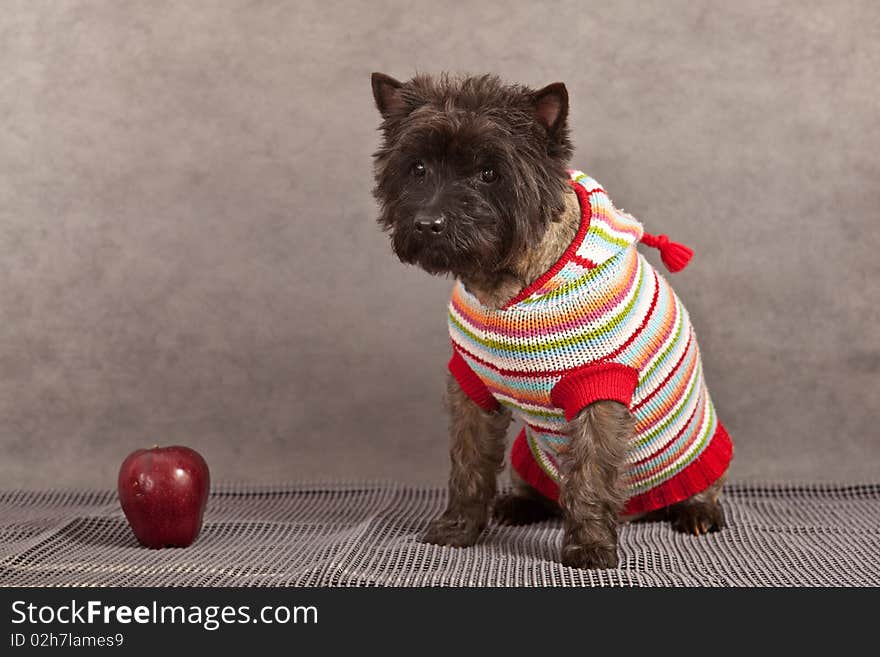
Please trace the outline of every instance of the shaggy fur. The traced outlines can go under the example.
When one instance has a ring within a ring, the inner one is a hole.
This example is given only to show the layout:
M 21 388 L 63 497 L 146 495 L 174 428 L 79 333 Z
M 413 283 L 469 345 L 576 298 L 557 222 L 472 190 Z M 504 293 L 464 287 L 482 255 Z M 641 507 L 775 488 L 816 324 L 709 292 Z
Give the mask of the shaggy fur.
M 432 274 L 451 274 L 484 289 L 496 288 L 505 278 L 516 277 L 520 256 L 540 242 L 550 222 L 562 213 L 568 189 L 566 167 L 571 151 L 567 128 L 552 115 L 554 109 L 559 117 L 568 109 L 564 87 L 548 87 L 538 93 L 521 86 L 503 85 L 497 77 L 487 75 L 471 78 L 417 76 L 404 85 L 385 76 L 374 76 L 373 86 L 377 104 L 384 119 L 381 128 L 384 142 L 374 156 L 376 187 L 374 192 L 380 206 L 380 224 L 391 233 L 392 248 L 402 262 L 416 264 Z M 426 239 L 414 226 L 415 217 L 442 218 L 447 230 L 437 239 Z M 536 108 L 543 103 L 549 107 L 545 124 L 536 119 Z M 492 169 L 498 178 L 485 183 L 481 172 Z M 426 171 L 420 175 L 419 163 Z
M 457 546 L 473 545 L 487 524 L 491 506 L 497 491 L 497 475 L 503 469 L 506 432 L 511 420 L 510 410 L 505 409 L 492 413 L 487 412 L 472 402 L 463 392 L 457 382 L 451 375 L 447 375 L 447 401 L 450 414 L 450 427 L 451 447 L 450 451 L 451 469 L 449 480 L 449 500 L 447 509 L 441 516 L 430 524 L 422 539 L 426 542 Z
M 569 433 L 572 439 L 567 450 L 561 455 L 559 503 L 563 511 L 565 531 L 562 550 L 562 563 L 574 567 L 613 567 L 617 565 L 617 525 L 626 500 L 621 480 L 628 443 L 634 432 L 635 419 L 625 405 L 613 401 L 597 401 L 582 410 L 570 424 Z
M 373 95 L 382 117 L 382 145 L 374 155 L 375 195 L 380 207 L 379 224 L 390 234 L 392 249 L 402 262 L 417 265 L 429 273 L 458 277 L 483 304 L 498 309 L 557 261 L 577 231 L 580 221 L 578 203 L 568 184 L 567 166 L 572 151 L 567 124 L 568 98 L 565 86 L 557 82 L 537 91 L 520 85 L 505 85 L 495 76 L 463 77 L 420 75 L 405 83 L 375 72 L 372 79 Z M 621 479 L 627 444 L 633 432 L 634 418 L 625 406 L 613 401 L 599 401 L 582 410 L 569 424 L 570 447 L 561 457 L 561 482 L 558 506 L 521 481 L 515 481 L 513 491 L 496 501 L 497 475 L 503 466 L 506 431 L 512 417 L 507 409 L 487 413 L 466 396 L 451 376 L 448 383 L 452 464 L 447 508 L 422 537 L 426 542 L 458 546 L 473 545 L 488 522 L 490 509 L 498 521 L 513 524 L 535 522 L 563 513 L 565 531 L 561 561 L 576 568 L 611 567 L 617 565 L 617 528 L 626 499 Z M 725 524 L 718 500 L 721 484 L 648 518 L 670 520 L 678 530 L 698 534 L 720 529 Z

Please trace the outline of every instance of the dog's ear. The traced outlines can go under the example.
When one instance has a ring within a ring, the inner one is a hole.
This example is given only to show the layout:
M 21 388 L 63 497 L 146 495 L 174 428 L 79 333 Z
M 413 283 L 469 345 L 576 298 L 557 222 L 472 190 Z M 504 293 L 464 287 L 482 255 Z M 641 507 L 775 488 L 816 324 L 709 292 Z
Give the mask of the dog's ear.
M 405 104 L 404 100 L 401 96 L 400 90 L 403 85 L 397 80 L 387 75 L 378 72 L 374 72 L 371 77 L 372 89 L 376 105 L 379 111 L 383 117 L 387 117 L 392 114 L 396 113 L 405 108 Z
M 550 135 L 555 134 L 565 123 L 568 111 L 568 94 L 565 85 L 560 82 L 555 82 L 533 93 L 531 97 L 536 118 L 547 130 Z

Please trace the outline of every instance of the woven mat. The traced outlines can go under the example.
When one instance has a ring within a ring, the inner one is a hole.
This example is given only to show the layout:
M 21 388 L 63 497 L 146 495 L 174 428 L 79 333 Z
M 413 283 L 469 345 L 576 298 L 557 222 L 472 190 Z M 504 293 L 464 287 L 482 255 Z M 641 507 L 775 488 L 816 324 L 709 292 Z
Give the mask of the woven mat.
M 476 547 L 459 549 L 420 544 L 417 534 L 445 506 L 444 490 L 382 485 L 283 486 L 279 487 L 218 486 L 212 493 L 201 536 L 189 549 L 148 550 L 137 545 L 112 492 L 0 492 L 0 586 L 129 586 L 428 586 L 693 586 L 880 585 L 880 485 L 758 485 L 728 484 L 723 500 L 730 528 L 713 535 L 698 538 L 677 534 L 665 522 L 635 523 L 621 528 L 619 569 L 582 571 L 561 566 L 556 560 L 562 535 L 559 520 L 522 528 L 490 526 Z

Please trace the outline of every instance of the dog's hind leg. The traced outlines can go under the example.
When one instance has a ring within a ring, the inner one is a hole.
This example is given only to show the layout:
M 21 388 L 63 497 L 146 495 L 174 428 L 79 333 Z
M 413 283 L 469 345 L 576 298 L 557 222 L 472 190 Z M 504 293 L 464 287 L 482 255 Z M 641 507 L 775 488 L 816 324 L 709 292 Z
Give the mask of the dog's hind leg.
M 717 531 L 725 527 L 726 523 L 723 509 L 719 500 L 724 481 L 724 476 L 707 489 L 681 502 L 672 505 L 662 510 L 676 531 L 696 535 L 701 535 Z
M 511 471 L 513 490 L 497 499 L 493 509 L 493 516 L 501 524 L 517 526 L 531 524 L 562 515 L 558 504 L 545 496 L 523 480 L 515 471 Z

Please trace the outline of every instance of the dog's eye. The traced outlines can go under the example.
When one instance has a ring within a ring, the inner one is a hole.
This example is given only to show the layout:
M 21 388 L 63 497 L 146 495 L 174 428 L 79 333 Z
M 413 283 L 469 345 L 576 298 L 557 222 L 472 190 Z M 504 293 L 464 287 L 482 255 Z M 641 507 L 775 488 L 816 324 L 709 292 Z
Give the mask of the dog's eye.
M 422 161 L 417 161 L 412 164 L 411 171 L 413 176 L 417 178 L 421 178 L 425 176 L 426 172 L 426 169 Z
M 494 168 L 490 167 L 483 167 L 480 173 L 480 179 L 485 183 L 489 183 L 494 182 L 497 178 L 497 174 Z

